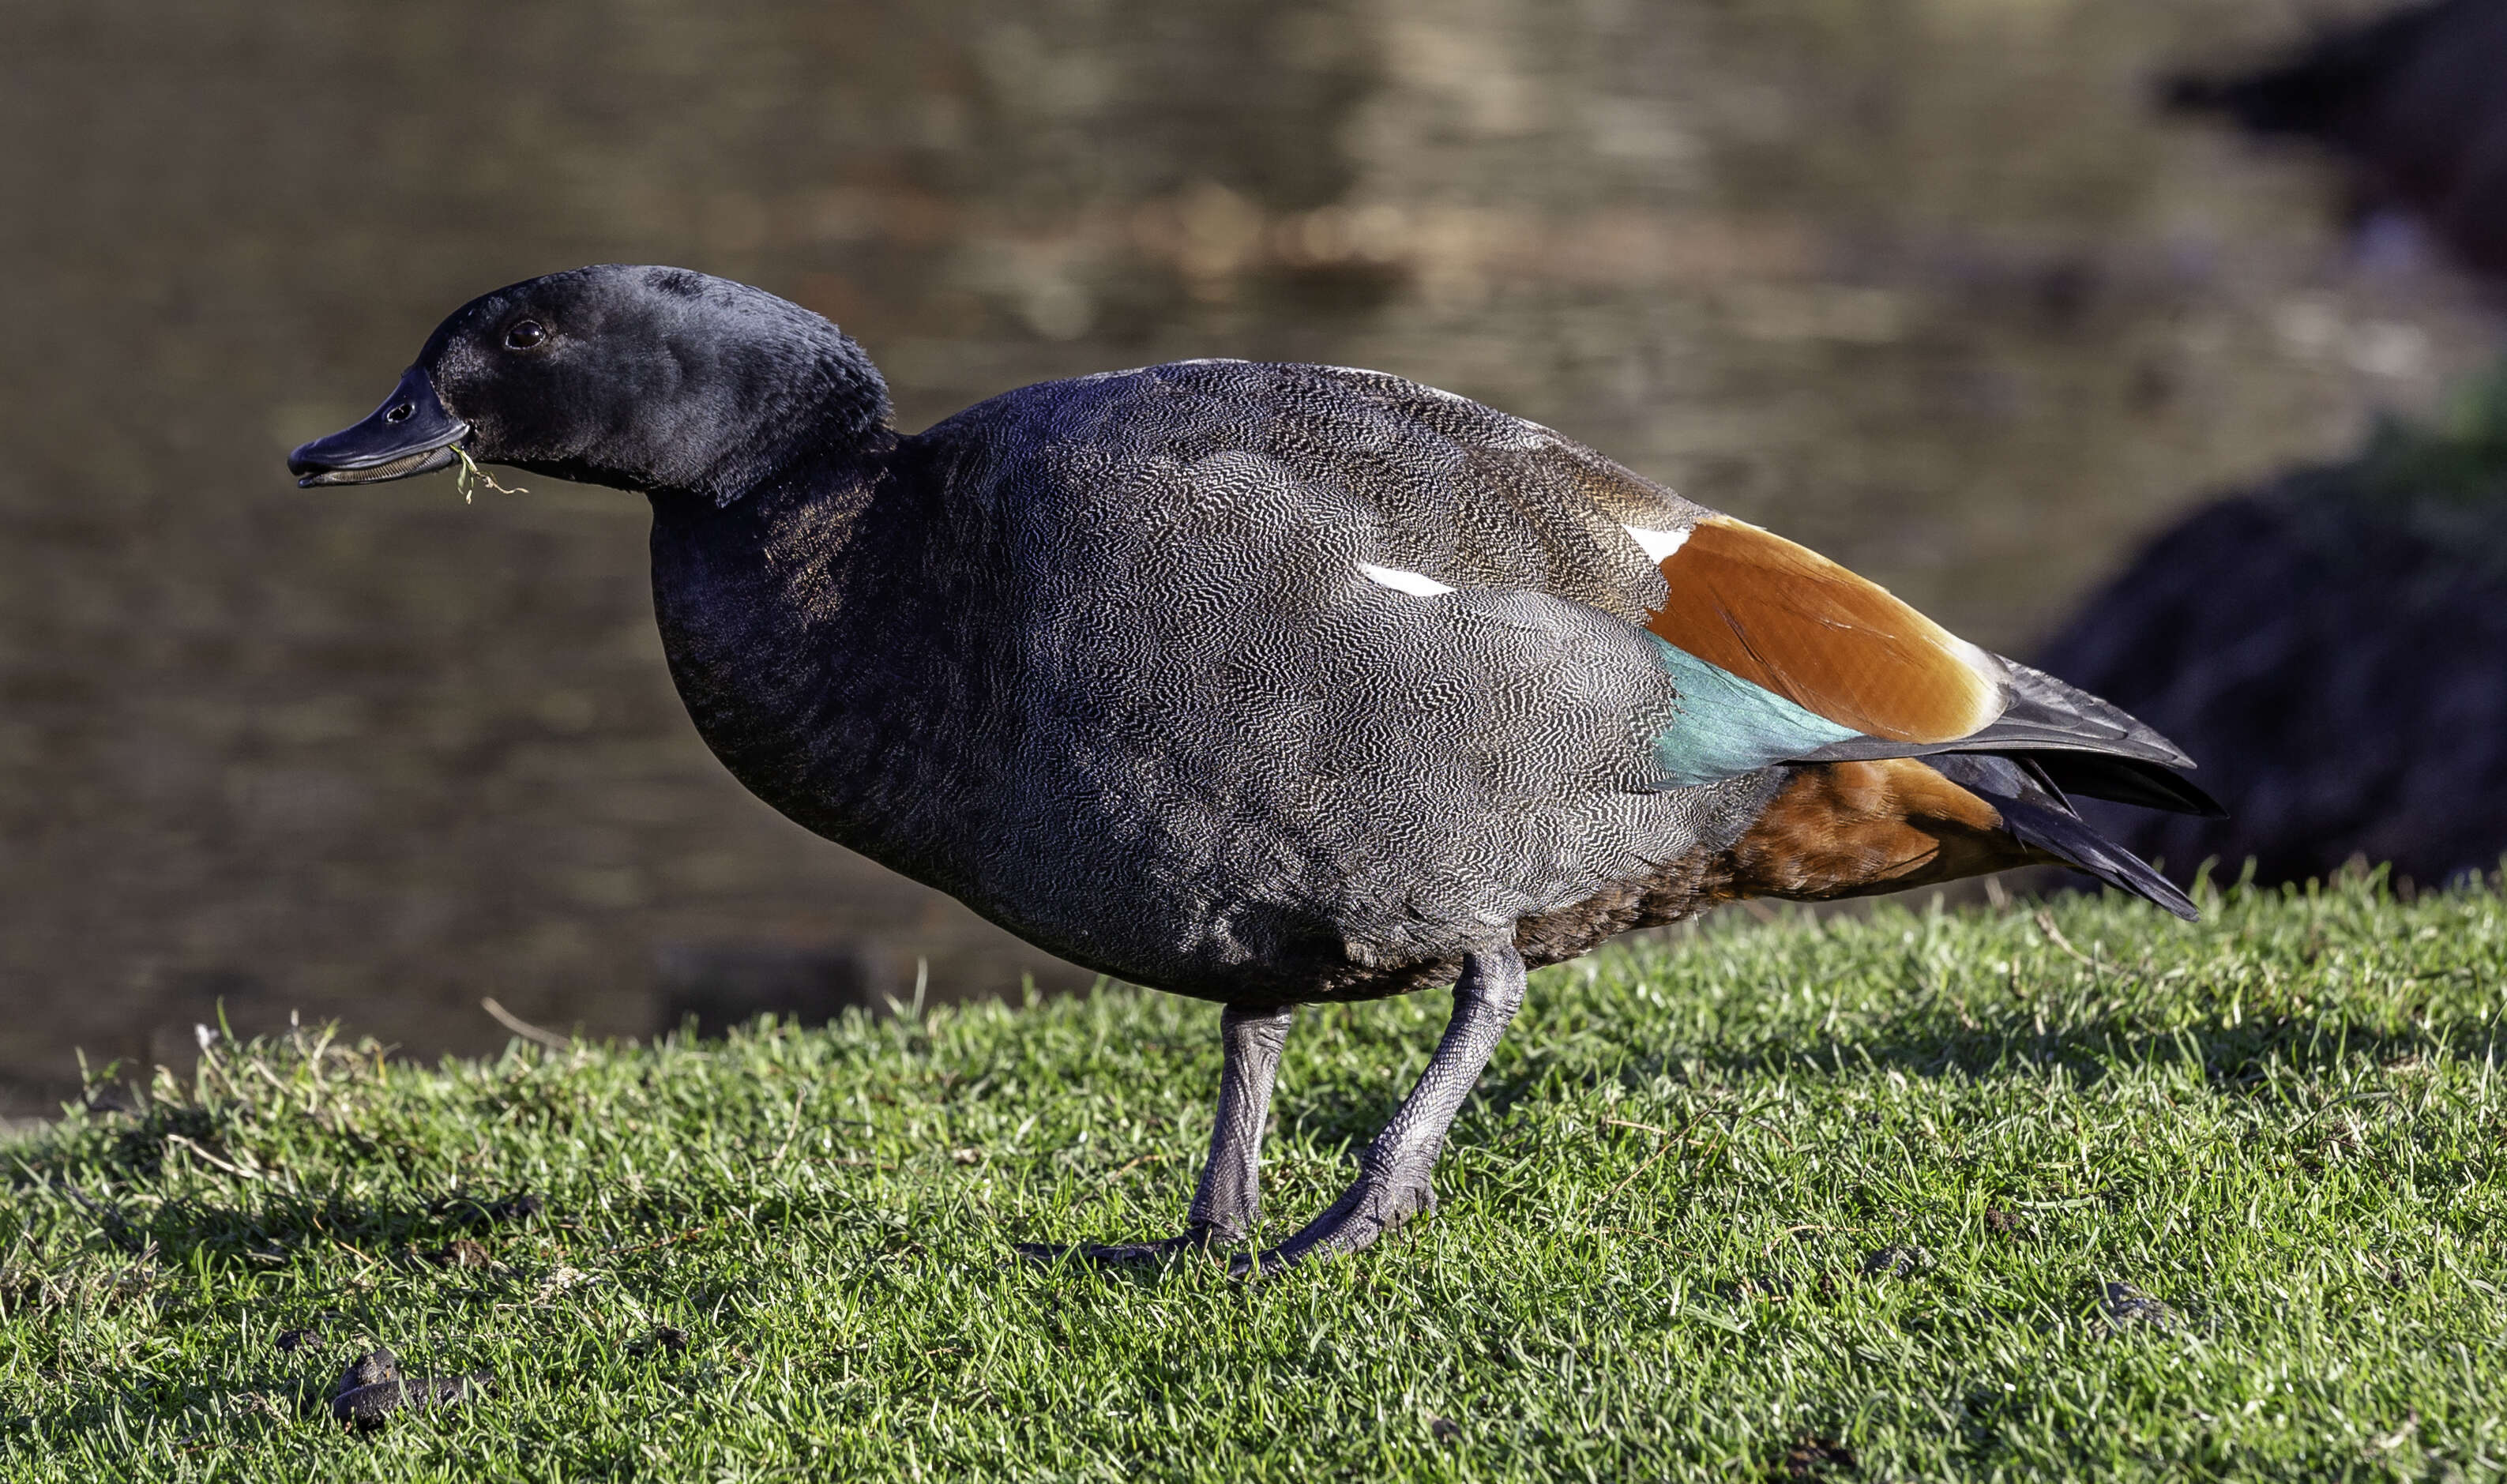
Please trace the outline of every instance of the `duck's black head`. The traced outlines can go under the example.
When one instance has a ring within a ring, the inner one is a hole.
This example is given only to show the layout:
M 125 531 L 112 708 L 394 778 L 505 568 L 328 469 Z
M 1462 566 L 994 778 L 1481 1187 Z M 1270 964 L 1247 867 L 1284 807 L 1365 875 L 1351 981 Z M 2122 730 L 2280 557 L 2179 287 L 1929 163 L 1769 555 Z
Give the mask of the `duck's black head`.
M 527 280 L 472 300 L 439 325 L 384 403 L 362 422 L 295 450 L 287 464 L 305 486 L 381 482 L 449 467 L 459 450 L 474 459 L 654 493 L 683 493 L 727 503 L 802 460 L 842 456 L 885 439 L 890 408 L 884 383 L 860 348 L 826 319 L 758 289 L 680 269 L 602 265 Z

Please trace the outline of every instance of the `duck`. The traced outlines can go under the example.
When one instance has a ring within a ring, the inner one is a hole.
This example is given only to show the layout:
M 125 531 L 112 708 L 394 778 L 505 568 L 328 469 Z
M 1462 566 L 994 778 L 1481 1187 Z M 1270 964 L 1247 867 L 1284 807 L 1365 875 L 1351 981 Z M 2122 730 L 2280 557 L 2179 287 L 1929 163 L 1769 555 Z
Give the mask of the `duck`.
M 650 503 L 653 601 L 670 672 L 704 742 L 743 785 L 798 824 L 952 896 L 1032 944 L 1106 976 L 1220 1005 L 1221 1068 L 1212 1139 L 1180 1232 L 1118 1243 L 1019 1245 L 1038 1261 L 1129 1265 L 1205 1251 L 1253 1276 L 1357 1252 L 1435 1204 L 1432 1170 L 1537 968 L 1740 899 L 1835 900 L 2032 865 L 2064 864 L 2191 920 L 2196 908 L 2164 876 L 2085 825 L 2070 796 L 2215 814 L 2184 752 L 2116 706 L 1959 638 L 1876 584 L 1779 535 L 1693 502 L 1551 429 L 1399 376 L 1334 366 L 1196 359 L 1024 386 L 905 434 L 869 355 L 828 319 L 757 288 L 680 268 L 606 265 L 549 274 L 486 293 L 447 316 L 369 417 L 291 452 L 301 486 L 362 485 L 486 463 L 643 493 Z M 1347 1191 L 1292 1234 L 1258 1247 L 1259 1153 L 1282 1051 L 1296 1008 L 1449 986 L 1453 1008 L 1424 1070 L 1363 1151 Z

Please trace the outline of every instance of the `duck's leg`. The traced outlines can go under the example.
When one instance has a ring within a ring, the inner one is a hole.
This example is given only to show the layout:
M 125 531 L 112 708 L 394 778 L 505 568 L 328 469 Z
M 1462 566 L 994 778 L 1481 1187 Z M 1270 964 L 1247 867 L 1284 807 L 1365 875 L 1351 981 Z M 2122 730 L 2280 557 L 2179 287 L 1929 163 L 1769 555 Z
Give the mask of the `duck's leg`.
M 1235 1260 L 1239 1274 L 1272 1274 L 1297 1262 L 1358 1251 L 1418 1212 L 1435 1209 L 1430 1177 L 1449 1129 L 1523 998 L 1527 967 L 1514 946 L 1508 944 L 1472 953 L 1457 984 L 1451 1020 L 1421 1079 L 1362 1155 L 1359 1179 L 1326 1212 L 1275 1249 Z
M 1257 1214 L 1259 1153 L 1281 1053 L 1292 1017 L 1293 1005 L 1227 1006 L 1222 1015 L 1223 1069 L 1217 1111 L 1208 1156 L 1181 1235 L 1144 1243 L 1069 1247 L 1046 1244 L 1021 1244 L 1017 1249 L 1026 1256 L 1049 1262 L 1067 1253 L 1099 1263 L 1158 1262 L 1177 1252 L 1239 1241 L 1251 1232 Z
M 1224 1060 L 1218 1105 L 1209 1153 L 1188 1213 L 1184 1241 L 1200 1246 L 1242 1240 L 1252 1232 L 1258 1214 L 1260 1148 L 1269 1115 L 1278 1066 L 1293 1013 L 1293 1005 L 1250 1007 L 1229 1005 L 1222 1014 Z

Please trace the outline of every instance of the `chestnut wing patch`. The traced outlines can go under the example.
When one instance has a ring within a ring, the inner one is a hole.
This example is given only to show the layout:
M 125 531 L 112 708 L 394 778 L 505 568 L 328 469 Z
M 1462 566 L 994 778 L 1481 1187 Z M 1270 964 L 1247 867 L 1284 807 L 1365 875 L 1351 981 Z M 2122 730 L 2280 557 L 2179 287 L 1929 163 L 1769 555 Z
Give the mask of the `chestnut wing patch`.
M 1670 595 L 1646 627 L 1682 651 L 1854 733 L 1908 743 L 1938 743 L 1970 736 L 1995 720 L 2003 708 L 2003 689 L 1984 656 L 1879 586 L 1795 543 L 1728 517 L 1709 516 L 1658 563 Z

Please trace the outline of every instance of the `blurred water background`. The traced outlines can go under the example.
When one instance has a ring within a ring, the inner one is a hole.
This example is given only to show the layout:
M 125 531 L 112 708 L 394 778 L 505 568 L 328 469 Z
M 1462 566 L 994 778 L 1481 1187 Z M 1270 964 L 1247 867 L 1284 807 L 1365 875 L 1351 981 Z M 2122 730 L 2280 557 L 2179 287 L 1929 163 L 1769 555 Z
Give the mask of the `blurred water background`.
M 726 777 L 694 737 L 665 675 L 650 617 L 641 500 L 545 481 L 465 507 L 446 478 L 343 491 L 293 489 L 283 452 L 368 412 L 442 313 L 490 286 L 587 261 L 673 262 L 753 282 L 837 318 L 886 370 L 907 428 L 1023 381 L 1197 354 L 1317 360 L 1394 370 L 1549 423 L 1696 497 L 1826 550 L 1986 645 L 2024 653 L 2144 532 L 2216 489 L 2351 449 L 2380 409 L 2424 409 L 2495 347 L 2497 325 L 2471 286 L 2410 242 L 2344 235 L 2318 165 L 2156 108 L 2163 75 L 2258 54 L 2361 6 L 2272 0 L 1215 0 L 763 4 L 21 0 L 0 11 L 0 271 L 11 306 L 0 378 L 0 1112 L 40 1113 L 75 1085 L 74 1046 L 94 1062 L 180 1058 L 219 1004 L 239 1032 L 332 1017 L 421 1055 L 500 1045 L 485 995 L 532 1022 L 612 1035 L 911 990 L 922 962 L 935 997 L 1086 983 L 957 908 L 781 821 Z

